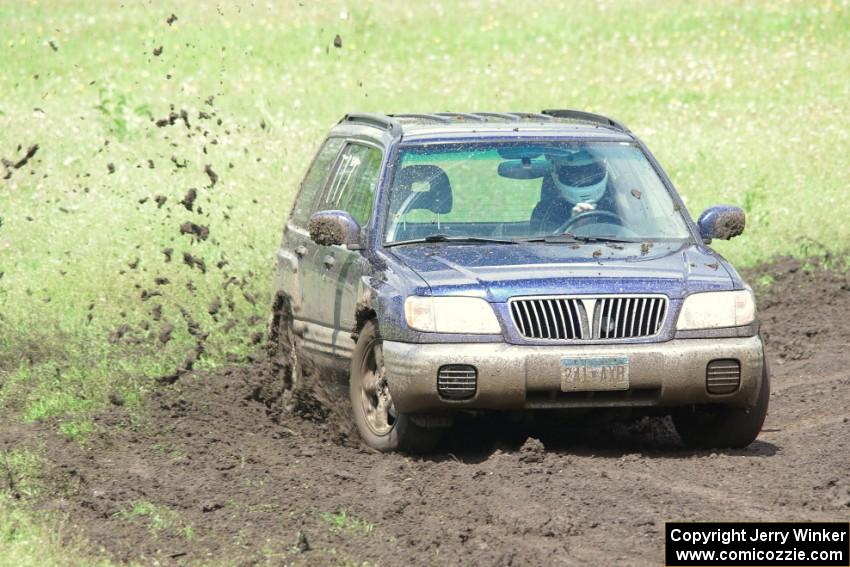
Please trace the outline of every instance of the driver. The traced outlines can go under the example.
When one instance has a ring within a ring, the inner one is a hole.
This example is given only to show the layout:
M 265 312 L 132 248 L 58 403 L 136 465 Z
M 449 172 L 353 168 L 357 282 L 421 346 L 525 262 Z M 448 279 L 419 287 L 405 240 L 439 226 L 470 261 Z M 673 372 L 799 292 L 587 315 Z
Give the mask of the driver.
M 540 201 L 532 212 L 531 227 L 536 234 L 549 234 L 555 231 L 569 220 L 583 213 L 599 209 L 612 211 L 613 203 L 608 190 L 608 169 L 604 161 L 585 148 L 569 153 L 549 154 L 545 156 L 550 165 L 549 172 L 545 175 Z

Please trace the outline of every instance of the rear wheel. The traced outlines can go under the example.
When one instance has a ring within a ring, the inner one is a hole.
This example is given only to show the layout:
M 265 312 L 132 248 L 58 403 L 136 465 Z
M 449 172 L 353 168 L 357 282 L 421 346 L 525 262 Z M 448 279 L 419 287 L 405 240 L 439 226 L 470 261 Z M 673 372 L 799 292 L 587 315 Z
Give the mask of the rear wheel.
M 399 412 L 395 408 L 389 390 L 383 358 L 382 342 L 379 337 L 376 321 L 372 320 L 366 323 L 359 335 L 351 360 L 350 387 L 350 397 L 355 424 L 361 437 L 366 444 L 375 449 L 386 452 L 399 450 L 414 453 L 423 453 L 433 450 L 442 434 L 440 429 L 423 427 L 414 422 L 413 416 Z
M 739 408 L 723 406 L 694 406 L 683 409 L 673 414 L 673 421 L 680 438 L 688 447 L 699 448 L 739 448 L 746 447 L 754 441 L 760 432 L 767 413 L 770 393 L 770 384 L 768 368 L 765 361 L 759 393 L 755 406 L 748 408 Z

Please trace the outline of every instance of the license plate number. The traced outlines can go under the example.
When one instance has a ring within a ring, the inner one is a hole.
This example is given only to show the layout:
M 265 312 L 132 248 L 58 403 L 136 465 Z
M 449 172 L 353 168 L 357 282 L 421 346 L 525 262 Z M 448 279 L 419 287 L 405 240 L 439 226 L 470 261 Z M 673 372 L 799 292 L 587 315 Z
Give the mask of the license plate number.
M 577 357 L 561 359 L 561 390 L 565 392 L 580 391 L 624 390 L 629 388 L 629 371 L 628 358 L 624 356 L 616 356 L 614 357 Z

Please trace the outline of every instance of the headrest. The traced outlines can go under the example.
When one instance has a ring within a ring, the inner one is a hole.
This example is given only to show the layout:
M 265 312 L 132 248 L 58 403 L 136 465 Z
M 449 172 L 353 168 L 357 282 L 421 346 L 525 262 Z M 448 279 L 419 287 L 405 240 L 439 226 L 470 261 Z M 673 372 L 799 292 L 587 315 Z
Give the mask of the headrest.
M 409 165 L 400 170 L 395 186 L 402 191 L 411 192 L 417 194 L 408 210 L 425 209 L 437 214 L 448 214 L 452 208 L 452 192 L 448 176 L 442 168 L 432 165 Z

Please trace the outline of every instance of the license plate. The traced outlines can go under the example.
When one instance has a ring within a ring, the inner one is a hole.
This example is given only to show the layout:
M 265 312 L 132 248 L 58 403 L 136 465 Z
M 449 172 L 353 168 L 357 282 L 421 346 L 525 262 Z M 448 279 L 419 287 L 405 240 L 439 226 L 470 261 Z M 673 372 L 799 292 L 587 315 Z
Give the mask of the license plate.
M 624 356 L 615 356 L 613 357 L 577 357 L 561 359 L 561 390 L 565 392 L 580 391 L 624 390 L 629 388 L 629 371 L 628 358 Z

